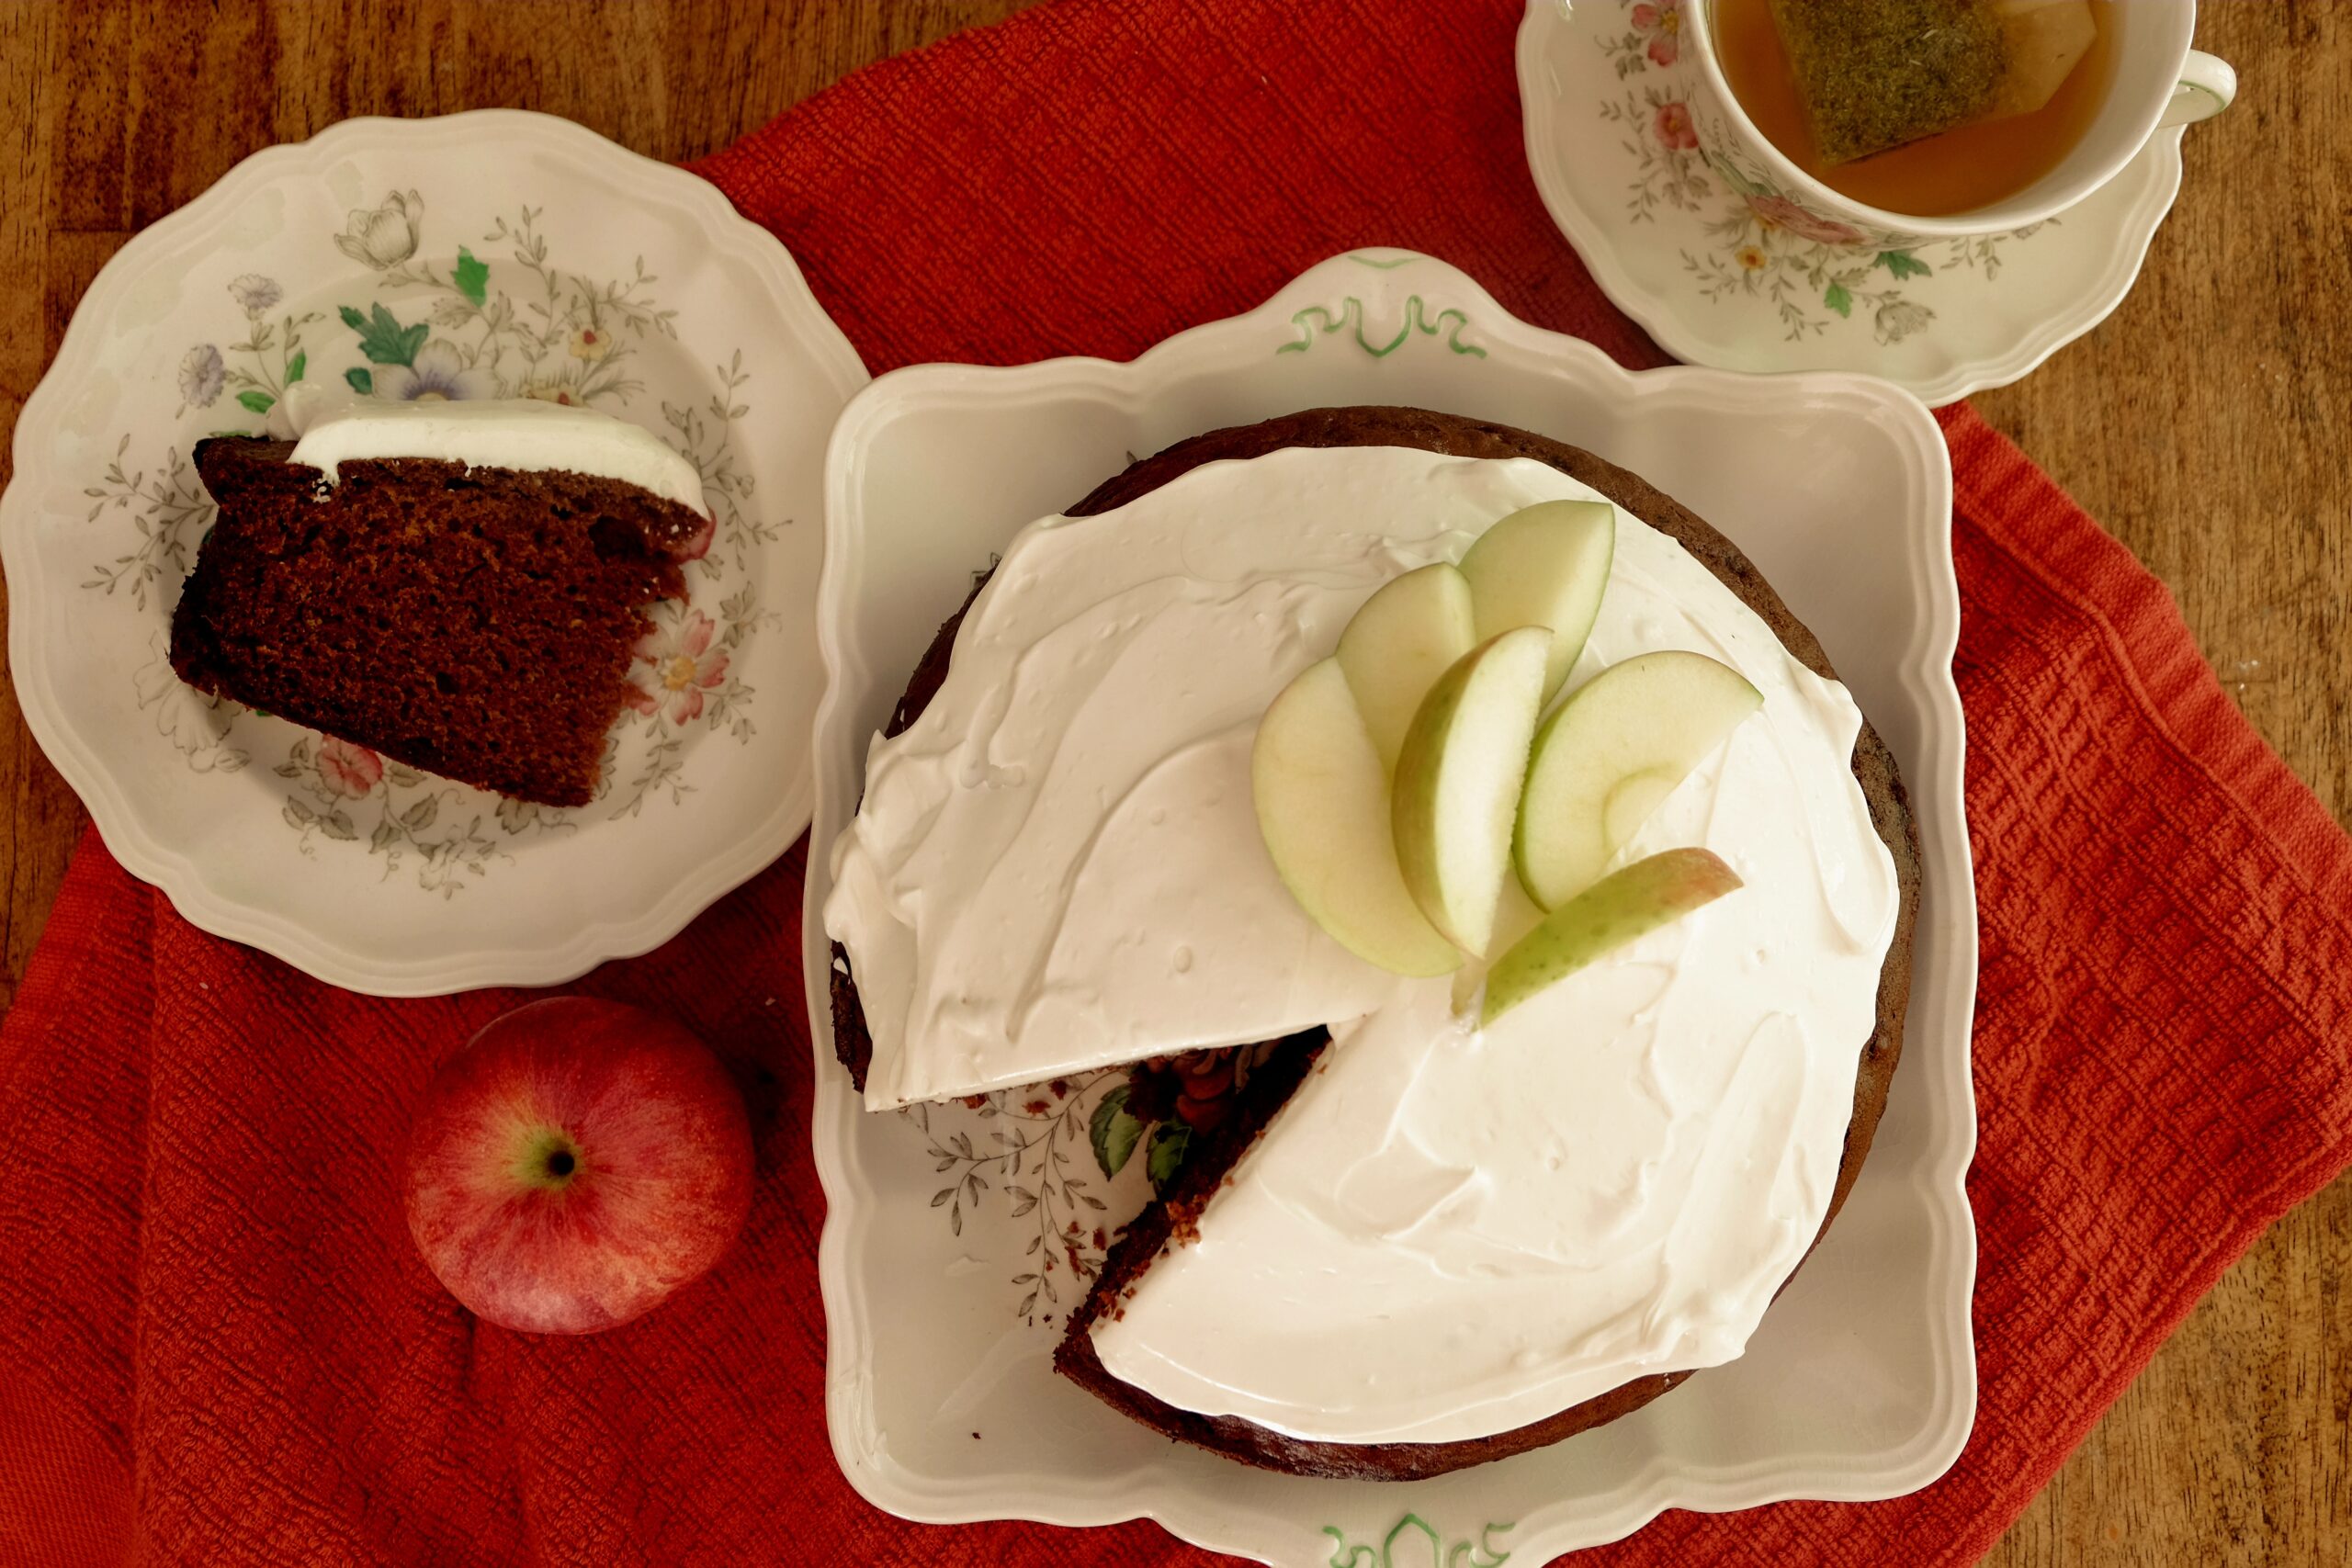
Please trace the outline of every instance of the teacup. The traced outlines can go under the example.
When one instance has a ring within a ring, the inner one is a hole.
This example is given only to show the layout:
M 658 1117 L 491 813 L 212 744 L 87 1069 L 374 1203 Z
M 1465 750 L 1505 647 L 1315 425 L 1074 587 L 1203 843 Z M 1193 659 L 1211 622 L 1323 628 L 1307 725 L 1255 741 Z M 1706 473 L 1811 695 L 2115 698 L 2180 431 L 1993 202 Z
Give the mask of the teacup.
M 1753 124 L 1725 79 L 1717 51 L 1714 0 L 1683 0 L 1684 58 L 1694 130 L 1711 166 L 1770 220 L 1804 237 L 1828 243 L 1904 249 L 1929 240 L 2001 235 L 2042 222 L 2076 205 L 2119 174 L 2159 130 L 2207 118 L 2228 106 L 2236 92 L 2235 72 L 2224 61 L 2190 48 L 2195 17 L 2194 0 L 2117 0 L 2107 11 L 2116 33 L 2113 80 L 2097 117 L 2064 160 L 2041 178 L 1998 203 L 1952 216 L 1919 217 L 1871 207 L 1842 195 L 1803 171 Z

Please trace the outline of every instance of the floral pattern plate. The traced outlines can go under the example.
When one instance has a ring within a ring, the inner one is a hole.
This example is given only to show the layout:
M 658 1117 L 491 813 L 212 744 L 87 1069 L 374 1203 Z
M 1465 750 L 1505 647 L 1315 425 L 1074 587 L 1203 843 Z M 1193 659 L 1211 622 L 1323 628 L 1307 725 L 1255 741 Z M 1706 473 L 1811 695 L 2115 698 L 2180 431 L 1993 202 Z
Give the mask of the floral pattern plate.
M 1736 371 L 1846 370 L 1884 377 L 1934 405 L 2016 380 L 2105 319 L 2127 294 L 2180 185 L 2180 129 L 2162 130 L 2117 177 L 2059 219 L 2007 235 L 1881 249 L 1795 208 L 1752 170 L 1713 165 L 1703 155 L 1687 97 L 1681 22 L 1688 0 L 1530 0 L 1516 48 L 1529 164 L 1543 201 L 1605 292 L 1668 351 L 1683 361 Z
M 1188 1541 L 1295 1568 L 1496 1568 L 1621 1537 L 1668 1506 L 1722 1511 L 1788 1497 L 1879 1499 L 1924 1486 L 1956 1457 L 1973 1416 L 1973 1226 L 1962 1180 L 1975 1141 L 1968 1049 L 1977 944 L 1962 789 L 1962 715 L 1949 667 L 1958 631 L 1946 447 L 1924 407 L 1883 380 L 1836 373 L 1767 379 L 1685 367 L 1628 375 L 1592 346 L 1515 321 L 1459 270 L 1408 252 L 1371 250 L 1321 263 L 1254 312 L 1180 333 L 1128 365 L 1074 358 L 1004 369 L 929 365 L 887 374 L 848 405 L 831 446 L 819 636 L 831 682 L 816 725 L 817 811 L 803 926 L 817 1072 L 811 1138 L 828 1204 L 819 1265 L 828 1320 L 829 1429 L 843 1472 L 877 1506 L 922 1521 L 1029 1517 L 1078 1526 L 1148 1516 Z M 1633 468 L 1709 518 L 1749 552 L 1817 634 L 1898 757 L 1917 811 L 1928 873 L 1905 1055 L 1873 1152 L 1840 1219 L 1742 1357 L 1623 1421 L 1544 1450 L 1409 1486 L 1280 1476 L 1168 1443 L 1050 1372 L 1049 1351 L 1116 1231 L 1230 1092 L 1223 1067 L 1184 1056 L 947 1104 L 869 1116 L 832 1055 L 822 916 L 829 846 L 858 800 L 865 751 L 936 627 L 969 592 L 972 575 L 1023 523 L 1069 504 L 1130 460 L 1201 431 L 1315 406 L 1357 401 L 1432 407 L 1547 432 Z
M 0 505 L 16 688 L 33 733 L 89 808 L 114 855 L 203 928 L 269 951 L 323 980 L 371 994 L 430 994 L 494 984 L 549 984 L 658 943 L 786 847 L 809 819 L 806 739 L 821 684 L 813 631 L 824 439 L 865 372 L 779 244 L 705 183 L 553 118 L 506 110 L 415 121 L 360 119 L 247 159 L 197 201 L 136 236 L 95 280 L 16 429 L 14 480 Z M 713 543 L 637 653 L 628 705 L 608 745 L 601 795 L 584 808 L 543 809 L 459 786 L 179 683 L 166 660 L 170 614 L 213 514 L 189 455 L 208 434 L 264 432 L 288 384 L 308 378 L 388 399 L 524 396 L 590 406 L 650 427 L 697 466 L 716 517 Z

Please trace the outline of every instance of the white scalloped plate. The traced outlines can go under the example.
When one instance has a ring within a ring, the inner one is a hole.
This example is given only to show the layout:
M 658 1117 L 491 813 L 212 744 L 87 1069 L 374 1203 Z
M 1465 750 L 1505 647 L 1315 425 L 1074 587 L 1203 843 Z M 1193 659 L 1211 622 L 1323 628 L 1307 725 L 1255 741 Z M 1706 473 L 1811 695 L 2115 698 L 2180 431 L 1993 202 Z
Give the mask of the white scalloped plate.
M 829 1210 L 819 1257 L 829 1326 L 829 1421 L 837 1459 L 860 1492 L 894 1514 L 932 1522 L 1023 1517 L 1077 1526 L 1148 1516 L 1188 1541 L 1280 1564 L 1532 1562 L 1627 1534 L 1668 1507 L 1724 1511 L 1791 1497 L 1876 1500 L 1925 1486 L 1957 1457 L 1973 1417 L 1975 1382 L 1970 1317 L 1975 1237 L 1962 1183 L 1975 1139 L 1968 1048 L 1976 955 L 1974 902 L 1962 796 L 1962 716 L 1949 668 L 1960 621 L 1949 537 L 1950 466 L 1938 429 L 1919 402 L 1886 383 L 1843 374 L 1760 379 L 1683 367 L 1628 375 L 1590 345 L 1515 321 L 1462 272 L 1413 253 L 1374 250 L 1323 262 L 1252 313 L 1180 333 L 1128 365 L 1077 357 L 1012 368 L 920 366 L 883 376 L 845 411 L 828 456 L 827 553 L 818 634 L 831 682 L 817 719 L 818 803 L 804 921 L 818 1083 L 811 1132 Z M 1842 1215 L 1741 1359 L 1611 1426 L 1516 1459 L 1404 1486 L 1280 1476 L 1167 1442 L 1050 1373 L 1048 1357 L 1080 1265 L 1141 1201 L 1133 1161 L 1114 1183 L 1095 1177 L 1085 1114 L 1110 1076 L 911 1113 L 866 1115 L 832 1056 L 822 914 L 830 846 L 858 798 L 864 753 L 935 628 L 967 595 L 974 572 L 1025 522 L 1067 506 L 1129 461 L 1195 433 L 1318 405 L 1408 403 L 1517 424 L 1586 446 L 1651 479 L 1738 541 L 1815 629 L 1901 762 L 1919 820 L 1928 872 L 1905 1049 L 1876 1146 Z
M 814 639 L 824 441 L 842 405 L 868 377 L 781 246 L 705 182 L 551 117 L 494 109 L 417 121 L 362 118 L 246 159 L 198 199 L 133 238 L 94 281 L 15 432 L 15 477 L 0 504 L 16 684 L 29 726 L 128 870 L 163 888 L 188 919 L 352 990 L 399 996 L 558 981 L 659 943 L 787 847 L 809 819 L 808 725 L 823 681 Z M 409 771 L 177 683 L 165 659 L 171 608 L 212 513 L 187 456 L 203 434 L 258 431 L 282 386 L 304 376 L 375 390 L 566 397 L 649 426 L 698 463 L 720 524 L 711 555 L 689 570 L 690 604 L 656 613 L 665 664 L 639 663 L 650 711 L 624 716 L 597 802 L 566 813 L 535 810 Z
M 1672 38 L 1634 21 L 1635 0 L 1530 0 L 1516 48 L 1530 172 L 1547 209 L 1608 297 L 1679 360 L 1736 371 L 1841 370 L 1883 377 L 1938 406 L 2019 378 L 2106 319 L 2128 293 L 2181 184 L 2180 128 L 2161 130 L 2114 179 L 2058 219 L 2028 231 L 1980 240 L 1925 243 L 1890 261 L 1889 254 L 1815 242 L 1743 200 L 1702 159 L 1687 121 L 1659 120 L 1660 109 L 1683 102 L 1690 62 Z

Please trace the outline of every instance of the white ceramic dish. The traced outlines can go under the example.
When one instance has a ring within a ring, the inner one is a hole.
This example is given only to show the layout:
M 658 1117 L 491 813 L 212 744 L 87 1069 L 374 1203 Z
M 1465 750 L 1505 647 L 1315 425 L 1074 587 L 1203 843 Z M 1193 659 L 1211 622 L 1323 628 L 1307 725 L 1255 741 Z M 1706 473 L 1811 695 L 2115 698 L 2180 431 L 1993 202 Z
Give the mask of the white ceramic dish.
M 1975 1383 L 1970 1318 L 1975 1237 L 1962 1182 L 1975 1142 L 1968 1051 L 1975 960 L 1974 905 L 1962 798 L 1962 716 L 1950 671 L 1959 612 L 1949 544 L 1950 467 L 1937 427 L 1916 400 L 1883 383 L 1839 374 L 1763 380 L 1681 368 L 1630 376 L 1589 345 L 1516 322 L 1460 271 L 1407 252 L 1340 255 L 1310 270 L 1254 312 L 1180 333 L 1129 365 L 1074 358 L 1006 369 L 927 365 L 888 374 L 849 405 L 831 448 L 820 639 L 831 680 L 816 725 L 818 803 L 804 919 L 816 1059 L 813 1145 L 829 1207 L 820 1262 L 829 1327 L 829 1418 L 836 1455 L 855 1487 L 883 1508 L 929 1522 L 1020 1517 L 1087 1525 L 1148 1515 L 1193 1543 L 1281 1564 L 1532 1562 L 1629 1533 L 1667 1507 L 1723 1511 L 1792 1497 L 1873 1500 L 1926 1485 L 1958 1455 L 1973 1418 Z M 1088 1150 L 1086 1111 L 1118 1073 L 957 1105 L 867 1116 L 832 1055 L 822 920 L 829 847 L 857 801 L 866 739 L 882 725 L 934 629 L 967 596 L 974 574 L 1023 523 L 1069 505 L 1129 460 L 1197 433 L 1312 406 L 1407 403 L 1511 423 L 1581 445 L 1649 477 L 1747 548 L 1821 639 L 1900 761 L 1919 819 L 1928 875 L 1905 1050 L 1876 1147 L 1842 1216 L 1742 1358 L 1617 1424 L 1521 1458 L 1408 1486 L 1286 1477 L 1168 1443 L 1050 1373 L 1051 1345 L 1106 1232 L 1139 1206 L 1138 1160 L 1106 1183 Z
M 781 246 L 706 183 L 548 116 L 484 110 L 425 121 L 360 119 L 246 159 L 201 197 L 133 238 L 95 280 L 16 429 L 15 478 L 0 505 L 16 688 L 34 735 L 90 809 L 112 852 L 200 927 L 270 952 L 322 979 L 373 994 L 431 994 L 494 984 L 549 984 L 657 944 L 788 846 L 809 818 L 807 730 L 822 683 L 813 633 L 824 440 L 842 405 L 868 377 Z M 212 513 L 188 456 L 204 434 L 259 431 L 277 391 L 301 376 L 390 394 L 566 396 L 648 426 L 697 462 L 720 526 L 710 556 L 689 570 L 691 604 L 657 613 L 657 643 L 635 667 L 651 711 L 625 716 L 595 804 L 552 813 L 421 775 L 177 683 L 165 659 L 171 610 Z
M 2119 175 L 2058 219 L 2001 237 L 1928 242 L 1892 251 L 1851 243 L 1746 173 L 1744 190 L 1706 161 L 1684 105 L 1693 62 L 1665 18 L 1687 0 L 1529 0 L 1516 51 L 1530 170 L 1545 206 L 1609 297 L 1675 356 L 1690 363 L 1739 371 L 1843 370 L 1884 377 L 1935 405 L 2017 380 L 2104 320 L 2126 296 L 2180 186 L 2180 128 L 2160 130 Z

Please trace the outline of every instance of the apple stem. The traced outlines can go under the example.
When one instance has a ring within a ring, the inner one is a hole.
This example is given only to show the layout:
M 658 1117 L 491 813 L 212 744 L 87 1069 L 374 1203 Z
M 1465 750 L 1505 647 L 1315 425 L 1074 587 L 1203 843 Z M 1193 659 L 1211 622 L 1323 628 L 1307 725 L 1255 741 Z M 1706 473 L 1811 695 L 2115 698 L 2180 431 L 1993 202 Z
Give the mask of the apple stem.
M 577 1148 L 561 1127 L 545 1125 L 527 1137 L 511 1167 L 514 1179 L 526 1187 L 550 1192 L 561 1192 L 581 1176 L 581 1163 Z

